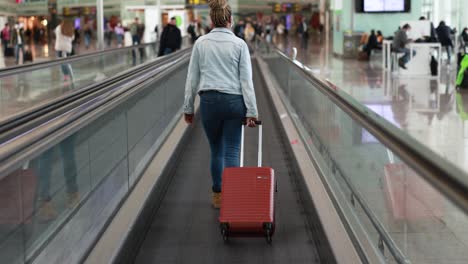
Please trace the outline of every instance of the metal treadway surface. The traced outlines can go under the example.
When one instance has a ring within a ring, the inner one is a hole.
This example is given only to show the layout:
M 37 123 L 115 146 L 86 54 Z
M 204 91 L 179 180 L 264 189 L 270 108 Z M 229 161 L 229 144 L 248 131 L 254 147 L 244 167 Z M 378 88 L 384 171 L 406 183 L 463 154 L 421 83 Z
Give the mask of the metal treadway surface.
M 254 79 L 259 111 L 264 124 L 263 164 L 274 168 L 278 181 L 279 191 L 276 197 L 276 212 L 277 228 L 272 245 L 268 245 L 264 238 L 233 238 L 225 245 L 221 236 L 217 219 L 219 211 L 212 208 L 210 203 L 211 195 L 210 191 L 211 181 L 209 169 L 209 148 L 201 125 L 198 120 L 182 153 L 165 196 L 159 208 L 153 217 L 151 225 L 134 262 L 143 264 L 154 263 L 201 263 L 205 264 L 212 263 L 319 263 L 319 259 L 316 246 L 306 220 L 304 207 L 298 194 L 295 179 L 291 176 L 292 172 L 278 126 L 274 123 L 273 111 L 268 100 L 263 82 L 258 75 L 258 70 L 254 67 Z M 256 164 L 257 131 L 248 128 L 246 138 L 246 166 Z

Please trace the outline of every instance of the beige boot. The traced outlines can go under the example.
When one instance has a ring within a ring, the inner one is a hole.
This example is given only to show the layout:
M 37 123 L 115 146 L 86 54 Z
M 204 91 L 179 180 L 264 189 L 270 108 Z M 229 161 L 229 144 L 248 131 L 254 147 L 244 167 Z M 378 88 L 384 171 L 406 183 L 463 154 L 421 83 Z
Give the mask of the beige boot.
M 51 201 L 43 201 L 40 206 L 38 212 L 39 220 L 43 222 L 47 222 L 56 219 L 58 214 L 54 206 Z
M 221 205 L 221 193 L 217 193 L 213 192 L 212 197 L 212 204 L 215 209 L 220 209 Z
M 72 193 L 67 193 L 67 208 L 71 209 L 75 207 L 79 202 L 80 201 L 80 197 L 79 192 L 74 192 Z

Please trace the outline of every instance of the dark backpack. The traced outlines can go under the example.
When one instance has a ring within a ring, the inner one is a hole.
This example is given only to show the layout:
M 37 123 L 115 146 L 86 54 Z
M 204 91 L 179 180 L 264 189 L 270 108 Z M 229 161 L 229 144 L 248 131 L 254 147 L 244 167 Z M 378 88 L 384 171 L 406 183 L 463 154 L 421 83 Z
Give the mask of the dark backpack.
M 434 56 L 431 56 L 430 69 L 431 67 L 431 75 L 433 76 L 437 76 L 438 74 L 438 63 Z

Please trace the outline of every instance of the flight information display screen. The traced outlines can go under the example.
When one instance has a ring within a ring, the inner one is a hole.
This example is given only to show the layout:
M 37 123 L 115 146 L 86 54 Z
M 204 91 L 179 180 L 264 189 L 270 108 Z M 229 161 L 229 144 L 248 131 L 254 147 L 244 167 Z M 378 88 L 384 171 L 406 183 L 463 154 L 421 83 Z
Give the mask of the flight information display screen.
M 401 12 L 405 11 L 405 0 L 364 0 L 364 12 Z

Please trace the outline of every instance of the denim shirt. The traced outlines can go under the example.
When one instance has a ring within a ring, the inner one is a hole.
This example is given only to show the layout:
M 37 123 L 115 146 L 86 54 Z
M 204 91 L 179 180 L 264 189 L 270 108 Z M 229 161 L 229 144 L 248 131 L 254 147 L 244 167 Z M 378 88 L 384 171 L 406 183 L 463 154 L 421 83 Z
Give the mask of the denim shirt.
M 258 115 L 252 75 L 252 68 L 249 50 L 247 44 L 241 39 L 237 37 L 228 28 L 215 28 L 210 33 L 199 38 L 196 42 L 194 46 L 190 61 L 186 83 L 185 92 L 184 113 L 191 114 L 194 112 L 194 99 L 198 92 L 203 91 L 211 91 L 215 90 L 220 92 L 229 94 L 242 95 L 247 111 L 246 117 L 257 117 Z

